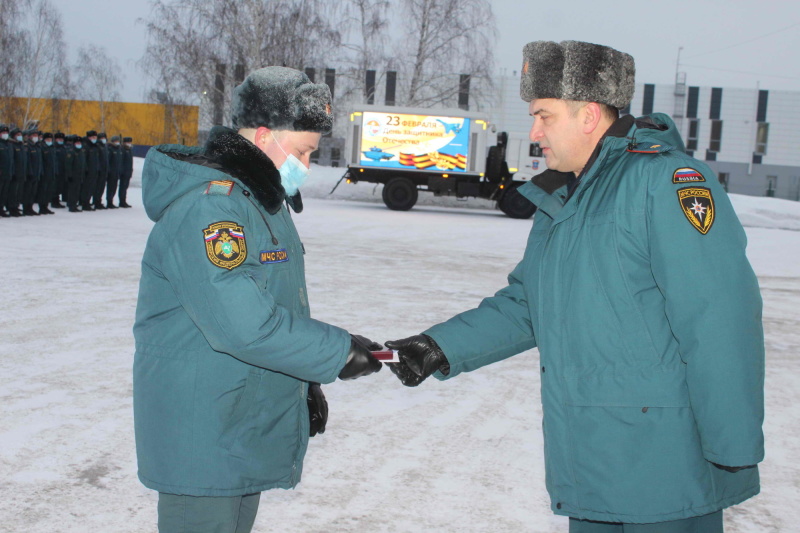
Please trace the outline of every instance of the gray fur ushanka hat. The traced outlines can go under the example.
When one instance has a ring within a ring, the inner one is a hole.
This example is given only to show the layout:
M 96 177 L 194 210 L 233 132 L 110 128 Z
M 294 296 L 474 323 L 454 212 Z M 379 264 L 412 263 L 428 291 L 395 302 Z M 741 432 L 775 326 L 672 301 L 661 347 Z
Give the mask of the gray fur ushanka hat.
M 520 92 L 522 99 L 529 102 L 534 99 L 549 98 L 568 100 L 595 102 L 621 109 L 625 108 L 633 98 L 635 86 L 635 67 L 633 57 L 609 47 L 580 41 L 563 41 L 559 43 L 551 41 L 536 41 L 527 44 L 523 49 L 523 63 Z
M 324 84 L 315 84 L 303 73 L 297 70 L 285 67 L 271 66 L 252 71 L 247 77 L 233 92 L 231 118 L 234 129 L 265 127 L 270 129 L 326 133 L 332 129 L 331 96 L 329 87 Z

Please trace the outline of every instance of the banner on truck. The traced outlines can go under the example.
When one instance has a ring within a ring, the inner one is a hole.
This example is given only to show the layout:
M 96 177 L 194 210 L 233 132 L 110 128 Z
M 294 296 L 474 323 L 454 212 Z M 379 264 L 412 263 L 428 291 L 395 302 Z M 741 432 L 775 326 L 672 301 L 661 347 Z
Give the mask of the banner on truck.
M 418 115 L 369 112 L 364 111 L 359 165 L 363 166 L 383 168 L 395 168 L 465 172 L 467 165 L 471 122 L 469 118 L 428 115 Z

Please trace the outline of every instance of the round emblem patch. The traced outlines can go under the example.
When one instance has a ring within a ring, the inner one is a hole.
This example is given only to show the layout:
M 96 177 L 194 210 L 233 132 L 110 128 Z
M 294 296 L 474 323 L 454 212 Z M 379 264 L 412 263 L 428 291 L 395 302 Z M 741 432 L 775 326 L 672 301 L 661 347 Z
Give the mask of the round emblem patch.
M 247 251 L 243 227 L 234 222 L 223 221 L 209 225 L 203 232 L 207 256 L 211 263 L 218 267 L 230 270 L 240 265 L 247 258 Z

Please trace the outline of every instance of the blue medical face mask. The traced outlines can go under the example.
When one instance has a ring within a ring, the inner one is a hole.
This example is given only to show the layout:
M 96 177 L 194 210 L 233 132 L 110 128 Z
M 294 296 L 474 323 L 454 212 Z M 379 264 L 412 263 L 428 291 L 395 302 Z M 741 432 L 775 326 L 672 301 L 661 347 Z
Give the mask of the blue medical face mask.
M 303 165 L 293 154 L 287 154 L 275 138 L 271 131 L 271 134 L 277 145 L 287 158 L 278 170 L 281 176 L 281 182 L 288 196 L 294 196 L 306 180 L 309 174 L 310 170 Z

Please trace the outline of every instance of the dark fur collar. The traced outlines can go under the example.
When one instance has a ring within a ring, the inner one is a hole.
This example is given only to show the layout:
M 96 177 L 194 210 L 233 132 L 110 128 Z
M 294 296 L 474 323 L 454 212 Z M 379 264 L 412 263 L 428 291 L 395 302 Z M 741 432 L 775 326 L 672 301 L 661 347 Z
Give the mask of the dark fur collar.
M 221 167 L 223 171 L 240 180 L 252 193 L 256 199 L 269 213 L 273 215 L 279 211 L 285 198 L 296 212 L 300 213 L 303 207 L 300 192 L 287 200 L 285 191 L 281 183 L 281 176 L 274 164 L 265 154 L 252 143 L 230 128 L 219 126 L 215 126 L 210 132 L 209 138 L 204 148 L 204 153 L 207 158 Z

